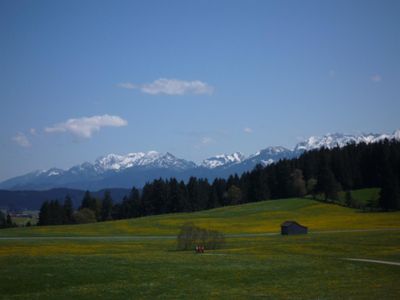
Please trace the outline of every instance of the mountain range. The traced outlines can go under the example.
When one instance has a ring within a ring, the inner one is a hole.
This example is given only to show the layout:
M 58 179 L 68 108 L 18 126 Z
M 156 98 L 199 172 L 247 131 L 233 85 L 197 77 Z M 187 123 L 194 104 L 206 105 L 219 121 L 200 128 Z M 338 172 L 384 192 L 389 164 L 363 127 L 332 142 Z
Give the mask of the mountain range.
M 55 188 L 68 188 L 86 190 L 99 190 L 107 188 L 121 188 L 142 187 L 145 183 L 161 177 L 166 178 L 174 177 L 180 180 L 186 180 L 191 176 L 206 178 L 212 180 L 217 177 L 226 177 L 235 173 L 239 174 L 252 169 L 258 164 L 268 165 L 282 159 L 288 159 L 300 156 L 303 152 L 324 147 L 329 148 L 342 147 L 350 143 L 372 143 L 388 139 L 400 140 L 400 130 L 396 130 L 393 134 L 359 134 L 353 135 L 336 133 L 322 136 L 313 136 L 298 143 L 292 150 L 279 146 L 266 148 L 247 157 L 239 152 L 218 155 L 206 159 L 199 164 L 177 157 L 170 153 L 160 153 L 155 151 L 132 153 L 125 155 L 110 154 L 100 157 L 93 163 L 85 162 L 79 165 L 74 166 L 67 170 L 56 168 L 35 171 L 27 174 L 9 179 L 0 183 L 0 189 L 11 190 L 43 190 Z
M 44 201 L 59 200 L 62 204 L 67 194 L 70 198 L 75 208 L 79 207 L 85 194 L 84 190 L 61 188 L 53 188 L 55 189 L 30 191 L 24 190 L 25 191 L 11 190 L 0 190 L 0 210 L 17 212 L 27 210 L 39 210 Z M 107 189 L 115 203 L 121 202 L 125 195 L 129 195 L 130 189 L 113 188 L 111 189 Z M 96 198 L 100 199 L 104 196 L 105 190 L 100 190 L 98 191 L 92 191 L 91 195 Z

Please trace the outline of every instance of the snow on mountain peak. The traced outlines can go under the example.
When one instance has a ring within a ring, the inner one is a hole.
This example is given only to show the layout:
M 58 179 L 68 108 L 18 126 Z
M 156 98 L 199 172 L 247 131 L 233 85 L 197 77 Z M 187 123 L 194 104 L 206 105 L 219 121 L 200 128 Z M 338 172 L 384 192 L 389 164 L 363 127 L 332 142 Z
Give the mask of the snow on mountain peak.
M 135 165 L 140 165 L 140 160 L 146 157 L 146 153 L 142 152 L 138 152 L 136 153 L 129 153 L 125 155 L 109 154 L 99 158 L 96 160 L 94 165 L 99 169 L 104 171 L 111 170 L 115 171 L 120 170 L 131 167 Z M 153 153 L 148 152 L 148 157 L 153 156 Z
M 46 176 L 55 176 L 60 175 L 60 173 L 56 171 L 52 171 Z
M 280 159 L 294 157 L 296 153 L 317 149 L 324 147 L 327 148 L 342 147 L 350 143 L 372 143 L 387 139 L 395 139 L 400 140 L 400 128 L 391 135 L 383 134 L 372 134 L 374 133 L 353 135 L 337 133 L 322 135 L 324 136 L 312 136 L 296 145 L 293 151 L 281 146 L 267 147 L 246 158 L 241 152 L 235 152 L 231 154 L 221 154 L 206 159 L 201 162 L 200 166 L 210 169 L 237 164 L 247 161 L 257 161 L 265 165 L 270 164 Z M 110 171 L 119 171 L 133 167 L 156 168 L 186 169 L 198 166 L 195 163 L 178 158 L 168 152 L 164 154 L 154 151 L 130 153 L 123 155 L 111 154 L 101 157 L 96 160 L 94 165 L 88 164 L 94 169 L 101 172 Z
M 262 165 L 267 166 L 275 162 L 274 160 L 270 158 L 271 159 L 265 160 L 261 160 Z
M 256 152 L 255 154 L 249 156 L 249 159 L 254 158 L 262 157 L 264 158 L 268 157 L 267 160 L 268 160 L 270 156 L 279 156 L 279 155 L 287 152 L 291 150 L 281 146 L 271 146 Z
M 227 154 L 222 154 L 203 160 L 200 166 L 211 169 L 225 165 L 229 164 L 229 165 L 238 163 L 242 162 L 245 158 L 245 156 L 240 152 L 235 152 L 229 155 Z
M 400 129 L 398 129 L 394 131 L 393 135 L 394 139 L 399 140 L 400 140 Z
M 107 171 L 109 170 L 118 171 L 133 167 L 145 167 L 168 168 L 183 169 L 193 167 L 194 163 L 181 159 L 176 158 L 175 156 L 168 152 L 164 154 L 160 153 L 156 151 L 148 151 L 147 153 L 143 152 L 129 153 L 125 155 L 121 155 L 111 154 L 98 158 L 95 162 L 96 169 Z
M 324 147 L 330 149 L 336 147 L 343 147 L 348 144 L 353 143 L 357 144 L 360 143 L 367 143 L 365 144 L 373 143 L 381 141 L 385 139 L 395 139 L 400 140 L 400 130 L 396 130 L 392 135 L 382 134 L 375 134 L 371 133 L 367 134 L 364 133 L 352 135 L 346 134 L 337 133 L 331 134 L 327 134 L 323 136 L 312 136 L 306 140 L 297 144 L 294 149 L 294 151 L 307 151 L 317 149 Z
M 275 154 L 284 152 L 288 151 L 288 149 L 284 147 L 280 146 L 270 146 L 272 147 L 268 147 L 260 151 L 260 153 L 261 153 L 265 152 L 263 153 Z
M 297 157 L 305 151 L 322 148 L 342 147 L 350 143 L 374 143 L 387 139 L 400 141 L 400 128 L 389 134 L 360 133 L 355 135 L 335 133 L 322 136 L 312 136 L 296 145 L 292 151 L 283 147 L 267 147 L 248 157 L 239 152 L 218 155 L 204 160 L 201 164 L 197 165 L 193 162 L 178 158 L 170 153 L 160 153 L 156 151 L 140 152 L 133 152 L 125 155 L 111 154 L 100 157 L 93 163 L 85 162 L 65 170 L 55 168 L 37 171 L 6 180 L 0 184 L 2 188 L 10 189 L 26 187 L 43 188 L 74 186 L 88 188 L 95 184 L 101 184 L 101 189 L 108 178 L 112 178 L 118 173 L 117 178 L 127 178 L 134 175 L 138 182 L 157 178 L 153 176 L 179 176 L 183 178 L 189 174 L 217 174 L 221 176 L 235 172 L 239 173 L 253 169 L 258 164 L 269 165 L 283 159 L 289 159 Z M 198 167 L 208 168 L 210 172 L 203 172 L 204 170 L 197 170 Z M 126 169 L 130 170 L 126 173 L 122 173 Z
M 52 168 L 48 170 L 41 173 L 45 173 L 48 176 L 57 176 L 62 175 L 64 171 L 62 169 Z

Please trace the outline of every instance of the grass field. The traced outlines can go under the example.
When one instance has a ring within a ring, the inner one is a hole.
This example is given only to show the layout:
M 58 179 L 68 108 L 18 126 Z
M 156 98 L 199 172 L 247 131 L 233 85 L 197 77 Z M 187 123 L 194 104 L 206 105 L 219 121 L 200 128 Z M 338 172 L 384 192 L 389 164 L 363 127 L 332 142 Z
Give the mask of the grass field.
M 57 226 L 5 229 L 0 232 L 0 299 L 90 299 L 94 298 L 115 299 L 165 298 L 226 299 L 400 299 L 400 266 L 343 260 L 346 258 L 376 259 L 400 263 L 400 230 L 400 212 L 382 213 L 365 213 L 339 206 L 326 204 L 306 199 L 286 199 L 222 208 L 190 214 L 179 214 L 74 226 Z M 238 237 L 228 237 L 224 248 L 199 255 L 189 251 L 177 252 L 174 237 L 180 225 L 189 220 L 200 226 L 218 230 Z M 241 234 L 255 233 L 278 232 L 280 223 L 292 219 L 310 227 L 310 234 L 302 236 L 246 236 Z M 71 240 L 63 237 L 76 237 Z M 346 232 L 332 232 L 339 230 Z
M 369 201 L 377 202 L 379 198 L 380 189 L 378 188 L 369 188 L 365 189 L 362 189 L 350 191 L 353 198 L 359 201 L 364 204 L 365 204 Z M 344 202 L 345 202 L 345 192 L 340 192 L 339 195 L 340 199 Z
M 380 188 L 367 188 L 363 189 L 352 190 L 351 195 L 353 200 L 353 204 L 356 204 L 357 207 L 363 207 L 369 204 L 373 205 L 378 206 L 379 196 L 380 192 Z M 346 192 L 341 190 L 338 194 L 338 198 L 335 202 L 338 204 L 342 205 L 346 205 Z M 316 198 L 322 201 L 324 200 L 324 196 L 321 194 L 317 194 Z M 309 196 L 307 196 L 311 199 L 313 197 Z

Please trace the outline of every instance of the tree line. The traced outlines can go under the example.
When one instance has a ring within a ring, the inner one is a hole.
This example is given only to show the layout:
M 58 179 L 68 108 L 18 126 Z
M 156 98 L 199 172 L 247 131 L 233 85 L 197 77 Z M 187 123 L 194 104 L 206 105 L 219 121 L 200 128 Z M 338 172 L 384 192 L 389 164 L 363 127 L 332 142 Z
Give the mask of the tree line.
M 125 196 L 121 203 L 113 203 L 110 193 L 106 191 L 103 198 L 99 199 L 91 196 L 90 192 L 86 192 L 78 209 L 74 212 L 71 199 L 67 196 L 63 204 L 56 200 L 44 202 L 41 208 L 39 218 L 39 225 L 83 223 L 131 218 L 168 213 L 191 212 L 223 206 L 273 199 L 293 197 L 301 197 L 307 195 L 320 196 L 325 201 L 337 201 L 339 191 L 346 191 L 346 204 L 352 206 L 350 190 L 355 189 L 377 187 L 381 187 L 380 198 L 378 204 L 379 208 L 385 210 L 393 210 L 400 209 L 400 142 L 386 140 L 378 143 L 368 144 L 350 144 L 342 148 L 338 147 L 331 149 L 323 148 L 303 153 L 299 158 L 291 159 L 285 159 L 265 167 L 258 165 L 251 171 L 243 173 L 240 177 L 236 174 L 232 175 L 227 179 L 218 178 L 211 182 L 206 179 L 192 177 L 186 182 L 174 179 L 158 179 L 146 184 L 141 191 L 133 187 L 129 195 Z
M 91 223 L 99 221 L 113 220 L 111 213 L 112 213 L 113 205 L 112 199 L 109 191 L 105 191 L 103 198 L 99 198 L 93 197 L 89 191 L 86 191 L 80 205 L 77 210 L 74 210 L 73 204 L 71 198 L 67 195 L 62 204 L 57 200 L 45 201 L 40 208 L 38 225 L 55 225 L 72 224 Z

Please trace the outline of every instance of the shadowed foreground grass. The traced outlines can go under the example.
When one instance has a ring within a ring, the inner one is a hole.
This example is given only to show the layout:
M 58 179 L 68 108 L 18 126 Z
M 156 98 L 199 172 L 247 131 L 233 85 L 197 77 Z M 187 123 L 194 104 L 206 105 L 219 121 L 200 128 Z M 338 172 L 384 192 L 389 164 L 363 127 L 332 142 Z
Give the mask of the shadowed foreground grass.
M 400 231 L 388 230 L 366 232 L 316 233 L 321 230 L 400 228 L 400 213 L 361 213 L 355 210 L 303 199 L 286 199 L 217 209 L 191 214 L 178 214 L 85 225 L 24 228 L 1 230 L 0 236 L 81 236 L 81 239 L 0 239 L 0 299 L 154 299 L 191 299 L 245 299 L 250 298 L 273 299 L 400 299 L 400 267 L 396 266 L 343 260 L 343 258 L 355 258 L 400 261 Z M 254 233 L 279 231 L 279 223 L 288 219 L 294 219 L 310 227 L 311 233 L 303 236 L 277 236 L 228 238 L 225 248 L 200 255 L 190 251 L 176 251 L 175 239 L 163 239 L 162 235 L 176 234 L 180 224 L 190 220 L 202 227 L 218 229 L 226 233 Z M 113 235 L 130 235 L 128 234 L 161 236 L 153 239 L 139 238 L 135 240 L 109 238 Z M 98 239 L 83 239 L 93 235 Z
M 40 240 L 18 241 L 0 241 L 0 297 L 7 299 L 75 299 L 104 298 L 108 299 L 169 298 L 212 298 L 235 299 L 246 298 L 295 299 L 398 299 L 400 292 L 399 280 L 400 276 L 400 268 L 396 266 L 347 261 L 341 259 L 347 257 L 378 259 L 393 261 L 400 261 L 400 254 L 398 250 L 400 243 L 400 232 L 394 231 L 383 234 L 379 232 L 312 234 L 307 236 L 285 237 L 280 236 L 266 237 L 229 239 L 224 249 L 208 251 L 203 255 L 195 254 L 190 251 L 183 252 L 175 251 L 175 240 L 125 241 L 114 242 L 97 240 L 93 241 L 46 241 Z

